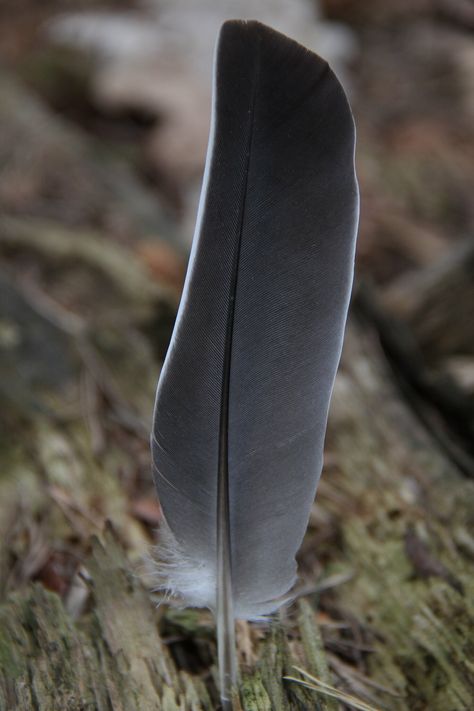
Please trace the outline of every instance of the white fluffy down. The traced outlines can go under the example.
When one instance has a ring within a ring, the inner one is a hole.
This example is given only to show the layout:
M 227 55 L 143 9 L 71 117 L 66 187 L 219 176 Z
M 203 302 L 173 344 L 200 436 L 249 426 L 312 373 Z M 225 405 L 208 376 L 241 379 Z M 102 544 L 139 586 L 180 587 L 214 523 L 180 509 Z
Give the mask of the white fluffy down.
M 149 572 L 155 593 L 161 591 L 170 597 L 178 599 L 185 606 L 190 607 L 207 608 L 214 612 L 216 603 L 216 574 L 214 566 L 204 561 L 200 562 L 189 556 L 182 548 L 164 518 L 160 525 L 159 533 L 160 539 L 158 545 L 153 548 L 149 563 Z M 234 600 L 234 618 L 256 621 L 268 621 L 268 617 L 280 608 L 293 600 L 294 595 L 289 593 L 281 598 L 254 604 L 244 603 Z
M 192 607 L 205 607 L 213 610 L 215 606 L 216 594 L 216 577 L 214 567 L 205 562 L 200 563 L 186 554 L 182 549 L 164 518 L 160 525 L 159 533 L 160 539 L 159 544 L 154 547 L 152 554 L 152 567 L 151 574 L 154 587 L 154 591 L 163 591 L 171 597 L 181 598 L 184 605 Z

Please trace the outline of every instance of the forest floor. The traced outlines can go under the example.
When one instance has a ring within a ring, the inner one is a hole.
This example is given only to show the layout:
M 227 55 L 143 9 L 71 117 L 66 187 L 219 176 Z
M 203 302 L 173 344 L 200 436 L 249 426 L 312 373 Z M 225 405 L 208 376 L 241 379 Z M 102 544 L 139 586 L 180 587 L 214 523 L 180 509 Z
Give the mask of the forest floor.
M 214 626 L 208 612 L 181 609 L 154 592 L 147 556 L 159 539 L 161 512 L 152 483 L 148 442 L 155 386 L 171 333 L 183 281 L 210 117 L 207 78 L 167 43 L 166 56 L 132 52 L 120 27 L 124 54 L 96 52 L 97 37 L 78 41 L 57 29 L 59 13 L 102 9 L 98 0 L 2 1 L 0 16 L 0 711 L 217 709 Z M 331 49 L 342 63 L 358 127 L 358 166 L 362 203 L 355 290 L 345 347 L 332 402 L 323 475 L 299 559 L 301 578 L 296 602 L 269 626 L 238 624 L 242 684 L 239 703 L 244 711 L 345 708 L 447 711 L 469 710 L 474 706 L 474 189 L 474 14 L 468 1 L 367 2 L 323 0 L 329 30 L 342 24 L 352 38 Z M 107 12 L 122 13 L 146 46 L 150 12 L 137 3 L 114 0 Z M 113 27 L 110 15 L 103 15 L 105 37 Z

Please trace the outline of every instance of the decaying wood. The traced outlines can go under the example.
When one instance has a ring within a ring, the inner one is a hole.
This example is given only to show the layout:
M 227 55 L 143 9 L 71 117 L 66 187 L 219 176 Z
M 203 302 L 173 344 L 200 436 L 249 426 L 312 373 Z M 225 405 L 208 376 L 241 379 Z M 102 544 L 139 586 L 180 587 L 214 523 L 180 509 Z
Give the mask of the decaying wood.
M 424 430 L 394 387 L 386 367 L 377 356 L 374 344 L 350 331 L 346 344 L 344 364 L 335 393 L 331 434 L 336 460 L 336 471 L 326 477 L 327 484 L 345 494 L 348 508 L 347 517 L 342 514 L 343 550 L 354 567 L 356 578 L 338 590 L 338 601 L 369 625 L 376 637 L 369 663 L 371 679 L 402 694 L 400 698 L 384 698 L 388 708 L 467 709 L 472 701 L 473 678 L 468 659 L 471 653 L 473 612 L 472 601 L 472 519 L 474 487 L 441 451 L 438 443 Z
M 374 295 L 363 289 L 358 293 L 358 304 L 376 323 L 387 353 L 417 400 L 416 407 L 422 414 L 426 423 L 441 441 L 466 474 L 474 476 L 474 331 L 474 247 L 472 242 L 464 242 L 452 249 L 449 254 L 431 266 L 408 274 L 395 281 L 387 290 L 381 303 L 376 304 Z
M 385 298 L 385 302 L 390 311 L 407 323 L 423 351 L 434 359 L 454 353 L 466 353 L 473 354 L 474 348 L 474 243 L 470 240 L 453 249 L 449 254 L 434 265 L 420 272 L 405 276 L 391 286 Z
M 411 406 L 448 455 L 467 476 L 474 477 L 474 411 L 470 394 L 447 372 L 430 367 L 424 352 L 418 344 L 413 330 L 403 321 L 384 309 L 380 300 L 375 291 L 363 283 L 356 291 L 354 302 L 357 311 L 370 320 L 376 328 L 386 356 L 389 361 L 400 388 L 408 399 Z
M 309 557 L 318 557 L 322 580 L 306 580 L 309 587 L 338 576 L 341 583 L 300 600 L 267 628 L 250 629 L 240 691 L 240 703 L 243 710 L 338 709 L 338 702 L 282 678 L 294 673 L 293 664 L 381 709 L 471 709 L 474 684 L 472 660 L 474 541 L 471 528 L 474 484 L 461 475 L 410 411 L 392 381 L 373 332 L 352 324 L 348 331 L 343 362 L 335 388 L 328 440 L 327 464 L 302 554 L 302 571 Z M 13 447 L 9 454 L 9 474 L 0 480 L 2 501 L 10 500 L 0 523 L 5 557 L 13 555 L 9 544 L 27 545 L 15 539 L 15 507 L 28 507 L 31 519 L 39 521 L 42 538 L 88 535 L 84 519 L 90 500 L 104 497 L 103 510 L 96 513 L 97 535 L 73 583 L 83 591 L 79 608 L 72 591 L 63 600 L 37 583 L 18 585 L 22 572 L 17 570 L 16 586 L 7 584 L 0 615 L 0 709 L 28 709 L 216 709 L 213 627 L 209 615 L 162 606 L 156 608 L 133 560 L 145 549 L 143 536 L 127 511 L 125 494 L 117 485 L 113 451 L 103 462 L 94 457 L 88 430 L 76 422 L 66 438 L 56 424 L 31 424 L 29 448 L 36 455 L 30 460 Z M 114 520 L 119 534 L 100 530 L 104 517 Z M 51 504 L 51 491 L 62 494 L 62 509 Z M 35 481 L 26 501 L 20 490 Z M 127 538 L 127 556 L 116 537 Z M 51 519 L 41 518 L 48 505 Z

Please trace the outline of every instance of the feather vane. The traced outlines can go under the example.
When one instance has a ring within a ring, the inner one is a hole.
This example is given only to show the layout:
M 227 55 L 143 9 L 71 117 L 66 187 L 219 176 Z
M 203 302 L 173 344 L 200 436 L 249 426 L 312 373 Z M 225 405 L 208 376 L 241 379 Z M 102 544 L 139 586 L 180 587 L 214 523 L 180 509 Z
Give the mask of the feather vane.
M 255 619 L 276 609 L 295 583 L 296 571 L 295 555 L 304 535 L 320 474 L 329 401 L 340 356 L 352 281 L 359 199 L 354 167 L 355 130 L 350 109 L 340 84 L 324 60 L 292 40 L 256 22 L 229 21 L 222 26 L 216 47 L 211 128 L 201 199 L 185 285 L 174 331 L 157 389 L 152 440 L 154 477 L 167 525 L 167 563 L 163 570 L 163 585 L 183 594 L 189 604 L 209 607 L 216 612 L 225 687 L 235 675 L 235 664 L 229 658 L 234 617 Z

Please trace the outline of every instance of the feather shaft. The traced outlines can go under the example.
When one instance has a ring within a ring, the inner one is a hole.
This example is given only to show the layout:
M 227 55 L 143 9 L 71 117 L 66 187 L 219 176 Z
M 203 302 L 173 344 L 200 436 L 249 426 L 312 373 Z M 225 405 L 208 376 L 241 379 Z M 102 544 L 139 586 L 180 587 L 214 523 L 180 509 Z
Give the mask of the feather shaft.
M 228 473 L 227 418 L 228 376 L 224 377 L 223 390 L 227 393 L 227 397 L 223 397 L 221 415 L 218 496 L 217 529 L 217 575 L 216 598 L 216 616 L 220 686 L 223 705 L 225 711 L 224 701 L 231 701 L 233 691 L 236 685 L 237 677 L 237 670 L 235 646 L 235 626 L 233 604 L 230 531 L 229 487 L 228 482 Z
M 235 628 L 232 583 L 231 534 L 229 492 L 229 474 L 228 467 L 230 379 L 235 306 L 237 288 L 240 251 L 244 221 L 250 157 L 252 144 L 255 99 L 258 85 L 258 66 L 259 58 L 257 54 L 256 67 L 256 77 L 251 99 L 247 154 L 245 176 L 242 191 L 243 197 L 240 218 L 238 241 L 235 253 L 230 284 L 226 344 L 223 368 L 223 380 L 219 432 L 219 470 L 218 493 L 217 534 L 217 571 L 216 614 L 220 683 L 222 700 L 231 700 L 237 681 L 237 665 L 235 647 Z

